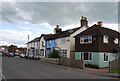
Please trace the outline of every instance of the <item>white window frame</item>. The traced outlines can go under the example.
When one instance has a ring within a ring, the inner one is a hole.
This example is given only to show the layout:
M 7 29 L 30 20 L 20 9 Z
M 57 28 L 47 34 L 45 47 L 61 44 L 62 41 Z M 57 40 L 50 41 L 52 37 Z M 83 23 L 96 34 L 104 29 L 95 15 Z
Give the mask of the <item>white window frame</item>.
M 81 53 L 81 58 L 79 59 L 84 60 L 84 55 L 84 53 L 88 53 L 88 60 L 86 60 L 84 61 L 92 61 L 92 53 L 90 52 L 81 52 L 80 55 Z M 91 55 L 91 60 L 90 59 L 90 53 Z
M 109 43 L 109 37 L 106 35 L 104 35 L 103 38 L 103 42 L 105 43 Z
M 48 40 L 48 46 L 52 45 L 51 44 L 51 40 Z
M 60 52 L 60 56 L 67 58 L 67 50 L 61 50 Z
M 118 38 L 115 38 L 114 43 L 117 44 L 118 44 Z
M 83 44 L 92 43 L 92 36 L 83 36 L 85 37 L 80 37 L 80 44 Z M 85 38 L 86 37 L 91 37 L 91 39 L 88 39 L 88 42 L 84 42 Z
M 104 62 L 110 62 L 109 61 L 109 57 L 108 53 L 104 53 Z M 106 56 L 107 54 L 107 58 L 108 60 L 106 61 Z

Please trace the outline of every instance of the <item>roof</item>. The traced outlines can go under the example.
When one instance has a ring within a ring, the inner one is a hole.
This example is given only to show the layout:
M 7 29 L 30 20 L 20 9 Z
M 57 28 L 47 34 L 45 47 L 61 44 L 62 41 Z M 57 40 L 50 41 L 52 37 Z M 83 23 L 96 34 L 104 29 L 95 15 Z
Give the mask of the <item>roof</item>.
M 55 34 L 52 34 L 47 40 L 57 39 L 58 38 L 68 37 L 69 36 L 76 31 L 82 27 L 76 27 L 78 28 L 69 29 Z
M 38 41 L 41 39 L 42 36 L 45 40 L 50 40 L 59 38 L 68 37 L 69 36 L 76 31 L 82 27 L 76 27 L 78 28 L 69 29 L 55 34 L 42 34 L 41 36 L 34 39 L 27 43 L 27 44 Z
M 44 40 L 48 40 L 53 34 L 43 34 L 40 36 L 44 38 Z
M 27 44 L 34 42 L 35 42 L 39 41 L 40 37 L 38 37 L 28 42 Z
M 34 42 L 40 41 L 41 37 L 42 37 L 46 40 L 53 34 L 41 34 L 41 36 L 34 39 L 28 42 L 27 44 Z
M 108 28 L 102 27 L 99 26 L 95 24 L 96 25 L 94 25 L 91 27 L 90 27 L 84 31 L 75 36 L 76 37 L 78 37 L 86 35 L 106 35 L 110 37 L 115 37 L 119 38 L 120 37 L 120 33 L 114 30 Z

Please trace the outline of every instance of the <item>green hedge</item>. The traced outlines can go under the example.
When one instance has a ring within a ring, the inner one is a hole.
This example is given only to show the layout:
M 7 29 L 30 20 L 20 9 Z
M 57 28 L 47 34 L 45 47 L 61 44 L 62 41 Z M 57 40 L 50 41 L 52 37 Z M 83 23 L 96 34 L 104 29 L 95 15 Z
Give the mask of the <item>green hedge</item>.
M 99 66 L 95 64 L 85 64 L 85 67 L 96 68 L 94 69 L 99 69 Z

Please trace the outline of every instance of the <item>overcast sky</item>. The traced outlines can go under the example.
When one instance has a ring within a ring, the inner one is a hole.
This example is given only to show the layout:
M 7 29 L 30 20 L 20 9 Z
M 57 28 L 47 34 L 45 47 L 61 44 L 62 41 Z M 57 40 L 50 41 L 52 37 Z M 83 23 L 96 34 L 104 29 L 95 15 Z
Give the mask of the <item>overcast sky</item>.
M 4 24 L 0 24 L 0 37 L 1 35 L 2 39 L 0 39 L 0 45 L 6 44 L 9 45 L 14 43 L 15 41 L 15 44 L 21 46 L 25 46 L 25 44 L 27 41 L 27 35 L 30 35 L 30 40 L 41 35 L 43 33 L 53 33 L 53 28 L 54 30 L 55 25 L 59 24 L 62 29 L 64 30 L 72 28 L 79 27 L 80 25 L 80 18 L 81 16 L 85 16 L 88 18 L 89 26 L 91 26 L 99 21 L 103 21 L 105 27 L 112 29 L 117 31 L 118 29 L 118 3 L 116 2 L 4 2 L 1 7 L 2 11 L 2 23 Z

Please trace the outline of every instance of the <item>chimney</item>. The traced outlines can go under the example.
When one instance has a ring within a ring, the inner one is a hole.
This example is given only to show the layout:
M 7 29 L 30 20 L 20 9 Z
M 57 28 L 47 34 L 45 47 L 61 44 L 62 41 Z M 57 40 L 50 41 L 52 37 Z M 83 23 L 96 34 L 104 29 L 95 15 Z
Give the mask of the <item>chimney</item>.
M 82 16 L 81 19 L 81 27 L 85 26 L 88 27 L 88 24 L 87 17 Z
M 60 26 L 58 25 L 57 24 L 55 29 L 54 30 L 55 35 L 57 33 L 62 32 L 62 29 L 58 27 Z
M 102 27 L 103 26 L 103 22 L 101 21 L 99 21 L 98 24 L 98 26 Z

